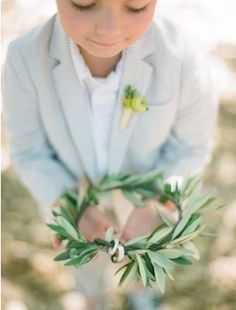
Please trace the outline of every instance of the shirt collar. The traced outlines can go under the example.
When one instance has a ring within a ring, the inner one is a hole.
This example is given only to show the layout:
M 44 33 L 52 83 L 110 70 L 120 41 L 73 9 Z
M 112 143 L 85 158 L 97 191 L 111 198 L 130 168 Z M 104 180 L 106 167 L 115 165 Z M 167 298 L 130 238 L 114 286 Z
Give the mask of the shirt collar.
M 86 83 L 92 84 L 93 87 L 105 87 L 109 89 L 110 90 L 117 89 L 120 79 L 123 68 L 125 55 L 126 55 L 126 51 L 125 48 L 122 52 L 122 55 L 114 70 L 105 78 L 99 78 L 93 77 L 90 71 L 85 62 L 83 57 L 80 52 L 78 46 L 74 43 L 72 39 L 69 39 L 70 47 L 71 54 L 73 63 L 79 79 L 80 83 L 83 85 Z

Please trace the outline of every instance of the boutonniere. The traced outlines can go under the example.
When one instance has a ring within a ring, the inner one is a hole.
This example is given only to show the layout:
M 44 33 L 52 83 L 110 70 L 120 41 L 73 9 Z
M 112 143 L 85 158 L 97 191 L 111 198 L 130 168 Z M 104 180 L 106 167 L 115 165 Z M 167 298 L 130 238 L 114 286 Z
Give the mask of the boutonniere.
M 123 111 L 120 124 L 120 128 L 121 130 L 125 129 L 133 112 L 144 112 L 148 110 L 148 104 L 146 99 L 140 95 L 139 94 L 136 89 L 129 85 L 125 88 L 123 99 L 122 102 L 123 107 Z

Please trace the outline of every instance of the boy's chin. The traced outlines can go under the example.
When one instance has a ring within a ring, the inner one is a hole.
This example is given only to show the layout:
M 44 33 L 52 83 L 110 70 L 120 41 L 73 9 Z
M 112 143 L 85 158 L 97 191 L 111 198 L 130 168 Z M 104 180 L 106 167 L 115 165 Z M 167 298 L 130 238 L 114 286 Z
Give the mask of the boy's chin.
M 122 51 L 122 49 L 118 49 L 114 50 L 104 49 L 103 51 L 101 50 L 102 51 L 87 50 L 87 52 L 91 55 L 95 57 L 102 58 L 109 58 L 119 55 Z
M 121 50 L 117 50 L 116 52 L 108 53 L 110 52 L 97 53 L 96 56 L 100 58 L 110 58 L 114 57 L 118 55 L 123 51 Z

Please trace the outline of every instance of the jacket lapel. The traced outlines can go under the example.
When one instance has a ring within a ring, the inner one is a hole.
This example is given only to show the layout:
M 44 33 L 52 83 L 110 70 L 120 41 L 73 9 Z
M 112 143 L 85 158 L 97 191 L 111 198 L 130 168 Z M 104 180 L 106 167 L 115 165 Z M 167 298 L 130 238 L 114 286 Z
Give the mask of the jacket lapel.
M 114 174 L 118 173 L 121 167 L 127 149 L 128 143 L 132 143 L 131 136 L 139 117 L 140 117 L 140 112 L 133 112 L 129 121 L 125 129 L 120 130 L 120 122 L 122 115 L 123 109 L 122 102 L 124 91 L 127 85 L 131 85 L 132 87 L 136 88 L 139 93 L 143 96 L 145 96 L 147 89 L 152 73 L 152 68 L 147 64 L 143 61 L 139 60 L 137 61 L 133 58 L 128 57 L 125 64 L 124 74 L 122 78 L 121 86 L 119 91 L 118 100 L 115 112 L 115 116 L 111 135 L 109 155 L 109 161 L 108 174 Z
M 144 58 L 155 50 L 153 35 L 153 26 L 151 25 L 145 35 L 134 45 L 127 49 L 126 56 L 120 89 L 119 90 L 118 98 L 112 130 L 110 144 L 108 174 L 115 174 L 119 173 L 124 160 L 127 148 L 129 143 L 132 143 L 131 137 L 141 112 L 133 112 L 129 121 L 125 129 L 120 131 L 120 121 L 123 111 L 122 100 L 126 86 L 130 85 L 138 90 L 139 94 L 145 97 L 153 72 L 153 68 L 146 62 Z
M 69 41 L 61 26 L 57 16 L 56 15 L 54 31 L 52 35 L 51 48 L 52 57 L 57 60 L 55 65 L 52 71 L 52 75 L 55 87 L 58 93 L 69 129 L 80 158 L 86 173 L 91 182 L 95 183 L 98 174 L 96 161 L 95 150 L 93 139 L 91 114 L 88 96 L 80 85 L 75 71 L 73 65 L 70 52 Z

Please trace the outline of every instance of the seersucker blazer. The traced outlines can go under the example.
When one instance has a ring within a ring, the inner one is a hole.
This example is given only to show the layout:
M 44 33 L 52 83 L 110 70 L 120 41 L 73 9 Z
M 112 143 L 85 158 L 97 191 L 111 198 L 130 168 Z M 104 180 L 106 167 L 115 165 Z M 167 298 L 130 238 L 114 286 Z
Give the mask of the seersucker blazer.
M 218 103 L 212 83 L 206 55 L 199 47 L 196 39 L 184 33 L 180 27 L 163 17 L 156 23 L 152 22 L 145 34 L 127 49 L 123 73 L 114 117 L 109 150 L 108 174 L 127 172 L 145 172 L 155 168 L 164 171 L 166 177 L 179 176 L 201 171 L 210 158 L 212 146 L 212 131 L 216 120 Z M 50 205 L 67 189 L 76 186 L 83 177 L 87 176 L 94 184 L 99 181 L 99 175 L 91 127 L 92 117 L 88 97 L 79 83 L 71 58 L 68 38 L 61 25 L 58 15 L 56 14 L 47 21 L 10 43 L 4 68 L 3 79 L 3 115 L 7 130 L 13 165 L 24 183 L 40 203 Z M 125 87 L 129 84 L 136 88 L 148 100 L 149 110 L 144 113 L 134 112 L 127 127 L 122 131 L 118 129 L 122 110 L 121 101 Z

